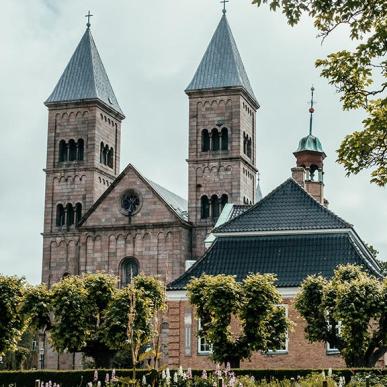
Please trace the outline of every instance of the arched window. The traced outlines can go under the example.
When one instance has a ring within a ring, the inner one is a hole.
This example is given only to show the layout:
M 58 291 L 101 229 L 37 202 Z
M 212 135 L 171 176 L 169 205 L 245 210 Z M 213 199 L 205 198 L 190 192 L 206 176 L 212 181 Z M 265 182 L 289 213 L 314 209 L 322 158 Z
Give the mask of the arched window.
M 202 132 L 202 151 L 205 152 L 209 151 L 210 149 L 210 138 L 209 133 L 207 129 L 203 129 Z
M 227 128 L 222 128 L 221 133 L 221 150 L 228 150 L 228 132 Z
M 71 203 L 68 203 L 66 207 L 66 226 L 69 227 L 73 225 L 74 223 L 74 211 L 73 207 Z
M 201 219 L 205 219 L 209 218 L 209 215 L 210 205 L 208 197 L 205 195 L 201 197 Z
M 56 225 L 57 227 L 61 227 L 64 226 L 65 222 L 65 212 L 64 208 L 62 204 L 58 204 L 56 208 Z
M 63 162 L 67 160 L 67 149 L 66 142 L 63 140 L 62 139 L 59 143 L 59 162 Z
M 104 144 L 105 143 L 101 142 L 100 147 L 100 163 L 103 164 L 103 159 L 104 161 L 103 156 L 104 148 Z
M 114 168 L 113 167 L 114 150 L 113 149 L 112 146 L 108 152 L 107 159 L 107 164 L 110 168 Z
M 251 138 L 248 138 L 247 143 L 247 155 L 250 159 L 251 158 L 252 152 L 252 142 Z
M 75 208 L 75 224 L 78 225 L 82 217 L 82 204 L 80 203 L 76 203 Z
M 108 158 L 109 146 L 106 144 L 103 151 L 103 164 L 106 165 L 108 164 Z
M 77 157 L 76 143 L 75 142 L 72 138 L 69 142 L 69 161 L 75 161 Z
M 219 151 L 220 147 L 220 139 L 218 130 L 215 128 L 211 130 L 212 146 L 212 150 L 215 151 Z
M 84 141 L 83 139 L 79 139 L 77 144 L 78 150 L 77 158 L 79 161 L 83 161 L 84 159 Z
M 311 165 L 310 166 L 310 180 L 315 181 L 316 176 L 315 173 L 317 170 L 318 172 L 318 166 L 313 164 Z M 317 177 L 318 179 L 318 176 Z
M 136 259 L 132 257 L 127 257 L 122 260 L 120 270 L 121 287 L 125 287 L 131 283 L 135 276 L 137 276 L 139 272 L 139 265 L 137 259 Z
M 227 194 L 223 194 L 221 198 L 221 209 L 222 211 L 224 207 L 228 202 L 228 196 Z
M 217 195 L 212 195 L 211 200 L 211 215 L 213 220 L 217 220 L 219 217 L 220 213 L 219 200 Z

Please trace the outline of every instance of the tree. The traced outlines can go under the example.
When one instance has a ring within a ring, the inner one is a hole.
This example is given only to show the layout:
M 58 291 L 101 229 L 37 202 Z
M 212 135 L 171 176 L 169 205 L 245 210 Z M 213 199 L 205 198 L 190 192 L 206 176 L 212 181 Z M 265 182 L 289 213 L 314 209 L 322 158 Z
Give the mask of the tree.
M 62 352 L 66 350 L 73 353 L 78 352 L 83 352 L 87 355 L 93 358 L 97 367 L 109 367 L 113 353 L 106 345 L 101 337 L 102 331 L 101 329 L 108 304 L 113 298 L 117 281 L 116 277 L 101 273 L 95 274 L 87 274 L 83 276 L 69 276 L 54 285 L 51 292 L 51 307 L 50 309 L 53 313 L 53 320 L 51 323 L 51 340 L 55 348 L 58 352 Z
M 349 27 L 349 37 L 359 45 L 352 51 L 344 50 L 329 54 L 327 58 L 316 60 L 316 67 L 322 68 L 321 75 L 329 80 L 329 83 L 336 87 L 337 92 L 341 93 L 341 99 L 344 110 L 357 109 L 364 109 L 367 115 L 363 122 L 363 129 L 356 131 L 345 137 L 338 151 L 338 162 L 343 165 L 348 175 L 356 174 L 365 169 L 371 169 L 371 182 L 383 186 L 387 184 L 387 99 L 384 93 L 387 87 L 387 61 L 385 56 L 387 51 L 387 2 L 378 0 L 354 0 L 350 1 L 334 0 L 329 1 L 323 0 L 252 0 L 253 4 L 260 6 L 264 4 L 269 4 L 271 10 L 275 11 L 281 8 L 291 26 L 296 25 L 301 19 L 302 14 L 306 14 L 313 18 L 315 27 L 323 41 L 336 29 L 343 25 Z
M 286 318 L 284 309 L 279 306 L 282 298 L 275 286 L 276 276 L 269 274 L 250 274 L 241 283 L 237 283 L 234 276 L 222 275 L 213 276 L 205 275 L 191 280 L 187 287 L 189 300 L 196 308 L 196 313 L 201 322 L 200 336 L 205 338 L 212 345 L 212 357 L 215 362 L 228 363 L 234 368 L 239 368 L 241 359 L 249 358 L 254 351 L 261 351 L 266 352 L 271 349 L 279 348 L 285 341 L 290 321 Z M 233 319 L 240 327 L 239 337 L 231 327 Z
M 14 276 L 6 276 L 0 275 L 0 357 L 7 351 L 13 351 L 17 349 L 17 345 L 24 331 L 25 327 L 23 316 L 19 311 L 25 288 L 25 280 Z
M 122 289 L 117 290 L 107 309 L 103 327 L 105 343 L 112 349 L 117 350 L 130 350 L 133 366 L 133 380 L 135 380 L 135 370 L 140 360 L 140 351 L 145 345 L 150 344 L 157 333 L 155 329 L 155 318 L 159 312 L 165 309 L 165 289 L 162 283 L 153 277 L 140 275 L 135 278 L 134 283 Z
M 301 290 L 296 299 L 296 307 L 306 321 L 306 338 L 312 342 L 329 342 L 331 346 L 338 349 L 343 357 L 348 367 L 374 367 L 377 361 L 387 350 L 387 279 L 381 280 L 369 275 L 358 266 L 351 265 L 337 267 L 331 281 L 316 275 L 307 277 L 302 284 Z

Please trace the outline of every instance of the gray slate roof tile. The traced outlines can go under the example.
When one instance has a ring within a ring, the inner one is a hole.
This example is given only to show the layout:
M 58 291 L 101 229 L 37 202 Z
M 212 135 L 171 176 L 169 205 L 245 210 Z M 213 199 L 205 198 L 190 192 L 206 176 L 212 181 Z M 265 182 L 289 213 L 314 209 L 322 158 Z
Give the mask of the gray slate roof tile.
M 312 230 L 335 229 L 352 228 L 352 225 L 346 222 L 324 206 L 311 197 L 294 179 L 290 178 L 249 209 L 239 216 L 235 217 L 226 223 L 214 229 L 212 233 L 247 232 L 273 231 L 292 230 Z
M 89 28 L 85 32 L 83 36 L 54 90 L 45 103 L 48 107 L 50 104 L 75 102 L 82 101 L 99 100 L 105 105 L 122 115 L 124 115 L 119 105 L 109 80 L 101 59 Z
M 273 273 L 277 275 L 278 280 L 276 284 L 279 287 L 298 287 L 307 275 L 320 274 L 327 278 L 331 277 L 337 265 L 349 263 L 362 265 L 375 275 L 380 277 L 378 270 L 365 261 L 359 252 L 349 234 L 345 233 L 329 233 L 293 235 L 249 236 L 221 237 L 217 239 L 213 245 L 190 269 L 177 279 L 168 285 L 168 290 L 180 290 L 185 289 L 188 283 L 193 277 L 197 278 L 204 274 L 212 275 L 223 274 L 236 276 L 236 281 L 242 281 L 249 273 Z
M 241 58 L 229 24 L 225 15 L 223 15 L 219 24 L 196 72 L 191 82 L 185 92 L 189 92 L 208 89 L 215 89 L 227 87 L 242 87 L 258 105 L 258 104 L 249 80 Z

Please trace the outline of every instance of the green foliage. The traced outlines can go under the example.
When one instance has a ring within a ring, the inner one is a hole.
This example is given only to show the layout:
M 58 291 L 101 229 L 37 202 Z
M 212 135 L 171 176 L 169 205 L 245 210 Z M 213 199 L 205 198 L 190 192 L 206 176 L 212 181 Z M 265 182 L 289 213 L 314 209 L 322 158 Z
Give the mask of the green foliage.
M 88 293 L 81 278 L 77 276 L 68 276 L 61 281 L 55 284 L 52 288 L 52 311 L 54 315 L 54 320 L 51 331 L 51 339 L 55 349 L 59 352 L 67 351 L 72 352 L 82 351 L 91 335 L 90 321 L 92 318 L 92 308 L 88 299 Z
M 125 349 L 131 346 L 130 338 L 128 336 L 128 325 L 130 317 L 129 315 L 134 307 L 135 313 L 133 320 L 133 341 L 136 343 L 146 344 L 151 333 L 150 325 L 151 311 L 149 300 L 144 297 L 140 290 L 135 289 L 133 285 L 128 286 L 119 290 L 115 293 L 107 311 L 103 325 L 103 335 L 105 343 L 112 349 Z
M 232 366 L 238 365 L 241 359 L 249 358 L 253 351 L 267 351 L 274 348 L 278 348 L 285 340 L 289 322 L 285 315 L 284 309 L 277 306 L 282 298 L 274 284 L 276 279 L 274 275 L 251 274 L 240 283 L 236 283 L 234 276 L 221 275 L 213 276 L 203 275 L 198 278 L 192 279 L 187 288 L 189 300 L 196 308 L 196 313 L 201 322 L 202 329 L 199 334 L 207 339 L 212 346 L 212 356 L 214 361 L 225 363 L 230 362 Z M 232 319 L 236 319 L 241 331 L 239 335 L 232 331 L 231 326 Z
M 321 68 L 321 75 L 329 80 L 330 84 L 334 85 L 341 95 L 341 99 L 344 109 L 364 109 L 368 117 L 363 122 L 364 128 L 360 131 L 356 131 L 344 139 L 338 151 L 338 162 L 343 165 L 348 175 L 356 174 L 365 169 L 371 169 L 371 182 L 384 186 L 387 182 L 387 100 L 385 96 L 387 68 L 386 54 L 387 50 L 387 2 L 378 0 L 355 0 L 349 1 L 333 0 L 328 2 L 324 0 L 252 0 L 255 5 L 269 4 L 271 10 L 281 9 L 290 25 L 294 26 L 300 21 L 303 14 L 308 15 L 314 19 L 314 24 L 323 40 L 337 28 L 344 25 L 349 26 L 349 36 L 351 40 L 357 41 L 357 46 L 353 51 L 343 50 L 330 54 L 327 58 L 316 60 L 316 67 Z
M 17 346 L 25 327 L 23 316 L 19 311 L 25 288 L 25 283 L 24 279 L 19 278 L 12 276 L 6 276 L 0 275 L 0 356 L 4 354 L 7 351 L 11 351 L 16 350 Z
M 50 308 L 51 296 L 46 284 L 41 285 L 33 286 L 28 286 L 25 292 L 21 308 L 21 312 L 27 320 L 27 324 L 31 327 L 37 329 L 50 329 L 51 325 L 50 316 Z
M 296 307 L 307 323 L 305 330 L 307 338 L 312 342 L 320 341 L 329 343 L 340 351 L 348 366 L 374 366 L 376 362 L 387 350 L 387 280 L 381 281 L 365 273 L 360 267 L 352 265 L 338 266 L 332 279 L 328 281 L 320 276 L 310 276 L 305 279 L 302 285 L 301 290 L 296 299 Z

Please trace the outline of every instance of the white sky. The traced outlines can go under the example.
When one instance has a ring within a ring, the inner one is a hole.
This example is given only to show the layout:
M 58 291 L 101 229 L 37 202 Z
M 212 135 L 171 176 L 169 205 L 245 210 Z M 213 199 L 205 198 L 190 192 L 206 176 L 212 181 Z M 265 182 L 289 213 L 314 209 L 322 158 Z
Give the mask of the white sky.
M 121 171 L 130 161 L 147 177 L 185 197 L 187 193 L 188 105 L 184 89 L 190 82 L 221 16 L 221 6 L 217 0 L 65 0 L 3 0 L 0 18 L 0 102 L 2 145 L 0 155 L 0 273 L 24 275 L 32 283 L 40 282 L 42 243 L 44 190 L 47 120 L 47 111 L 43 103 L 52 91 L 84 32 L 86 20 L 83 16 L 90 10 L 95 15 L 92 19 L 92 33 L 121 107 L 126 115 L 122 130 Z M 268 7 L 256 8 L 247 0 L 232 0 L 228 5 L 228 18 L 256 96 L 261 105 L 257 115 L 257 157 L 262 190 L 265 195 L 290 176 L 290 168 L 295 165 L 293 153 L 301 137 L 307 134 L 309 89 L 314 83 L 317 103 L 314 121 L 315 134 L 320 138 L 327 156 L 325 167 L 326 194 L 332 210 L 354 225 L 361 237 L 380 251 L 380 258 L 387 259 L 387 209 L 386 190 L 370 184 L 367 172 L 346 179 L 343 167 L 335 163 L 337 148 L 345 135 L 361 127 L 362 112 L 342 112 L 338 95 L 314 67 L 314 60 L 338 49 L 353 46 L 342 29 L 321 45 L 309 19 L 294 28 L 289 27 L 282 15 L 270 12 Z

